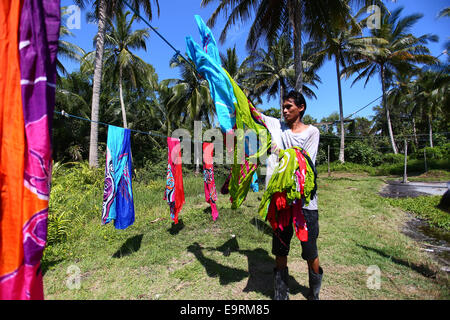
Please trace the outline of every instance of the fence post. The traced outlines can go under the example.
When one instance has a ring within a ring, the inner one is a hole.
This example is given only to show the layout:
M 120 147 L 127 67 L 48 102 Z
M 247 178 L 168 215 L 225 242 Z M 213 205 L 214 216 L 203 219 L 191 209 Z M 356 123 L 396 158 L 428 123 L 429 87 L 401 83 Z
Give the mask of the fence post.
M 425 174 L 427 171 L 427 166 L 426 151 L 426 147 L 424 147 L 424 160 L 425 170 Z
M 404 170 L 403 179 L 402 183 L 407 183 L 407 141 L 405 138 L 404 143 Z
M 332 176 L 331 175 L 330 166 L 330 145 L 328 145 L 328 155 L 327 159 L 328 165 L 328 177 Z

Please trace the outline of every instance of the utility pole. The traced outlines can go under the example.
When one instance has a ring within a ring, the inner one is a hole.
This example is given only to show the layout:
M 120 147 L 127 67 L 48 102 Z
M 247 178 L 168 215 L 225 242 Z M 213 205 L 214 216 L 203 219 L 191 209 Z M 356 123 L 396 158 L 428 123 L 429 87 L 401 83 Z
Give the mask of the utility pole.
M 330 166 L 330 145 L 328 145 L 328 155 L 327 159 L 328 165 L 328 177 L 332 176 L 331 175 Z
M 405 138 L 404 143 L 404 170 L 403 179 L 402 183 L 406 183 L 408 182 L 407 179 L 407 141 Z

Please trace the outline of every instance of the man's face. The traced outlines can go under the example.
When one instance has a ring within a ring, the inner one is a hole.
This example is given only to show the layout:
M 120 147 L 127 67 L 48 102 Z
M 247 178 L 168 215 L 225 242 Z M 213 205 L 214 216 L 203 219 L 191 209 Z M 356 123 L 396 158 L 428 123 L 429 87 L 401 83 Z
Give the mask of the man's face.
M 295 122 L 299 117 L 300 119 L 300 114 L 304 109 L 304 105 L 298 106 L 296 105 L 294 100 L 293 98 L 289 98 L 283 102 L 283 114 L 286 121 L 286 122 L 290 123 L 291 122 Z

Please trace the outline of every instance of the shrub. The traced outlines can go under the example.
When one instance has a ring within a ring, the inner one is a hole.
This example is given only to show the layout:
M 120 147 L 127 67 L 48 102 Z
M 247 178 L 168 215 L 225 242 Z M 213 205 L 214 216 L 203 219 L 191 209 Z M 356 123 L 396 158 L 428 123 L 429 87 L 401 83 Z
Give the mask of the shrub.
M 404 156 L 405 155 L 401 154 L 388 153 L 382 156 L 382 162 L 386 164 L 392 164 L 403 163 L 404 161 Z
M 368 145 L 361 141 L 354 141 L 347 146 L 345 152 L 345 160 L 350 162 L 355 163 L 371 166 L 376 166 L 382 163 L 382 159 L 381 154 L 374 149 Z
M 424 159 L 424 153 L 426 153 L 427 160 L 429 159 L 433 159 L 437 160 L 446 159 L 450 158 L 450 143 L 447 143 L 440 146 L 433 147 L 426 147 L 418 150 L 411 156 L 417 159 Z
M 345 172 L 360 173 L 365 172 L 369 174 L 370 175 L 375 175 L 376 171 L 375 167 L 370 166 L 353 163 L 348 162 L 342 163 L 338 162 L 340 161 L 337 161 L 330 163 L 330 171 L 333 172 Z M 326 163 L 324 164 L 318 165 L 316 168 L 318 173 L 320 174 L 327 173 L 328 169 L 328 164 Z
M 101 208 L 104 178 L 104 168 L 90 168 L 87 162 L 81 162 L 77 163 L 55 163 L 52 172 L 52 186 L 49 203 L 48 228 L 48 243 L 51 244 L 63 241 L 68 238 L 71 231 L 70 225 L 75 222 L 80 223 L 97 215 Z

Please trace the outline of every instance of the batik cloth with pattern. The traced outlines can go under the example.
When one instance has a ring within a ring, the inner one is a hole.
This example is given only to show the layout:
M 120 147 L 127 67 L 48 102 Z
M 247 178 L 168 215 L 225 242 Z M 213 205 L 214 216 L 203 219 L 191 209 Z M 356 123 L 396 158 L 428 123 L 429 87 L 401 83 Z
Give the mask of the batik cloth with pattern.
M 124 229 L 133 224 L 135 219 L 135 216 L 131 176 L 133 171 L 131 157 L 130 130 L 110 125 L 109 124 L 108 129 L 104 191 L 102 211 L 102 224 L 106 224 L 113 220 L 115 228 L 120 229 Z
M 182 174 L 182 168 L 181 147 L 180 140 L 175 138 L 167 137 L 168 151 L 168 163 L 166 181 L 166 185 L 164 193 L 164 200 L 166 200 L 169 206 L 170 216 L 174 223 L 178 225 L 178 217 L 181 210 L 185 201 L 183 181 Z
M 203 171 L 204 181 L 205 201 L 210 204 L 211 210 L 211 214 L 214 221 L 218 218 L 218 212 L 216 204 L 217 200 L 217 191 L 216 191 L 214 175 L 213 159 L 214 143 L 203 142 Z
M 0 300 L 44 299 L 41 265 L 40 263 L 47 238 L 48 204 L 50 192 L 52 163 L 52 122 L 55 100 L 56 74 L 56 57 L 58 46 L 60 19 L 60 2 L 56 0 L 9 0 L 0 2 L 0 165 Z
M 255 192 L 259 192 L 258 176 L 256 172 L 253 175 L 251 186 L 251 187 L 254 193 Z
M 307 205 L 316 192 L 316 172 L 308 160 L 309 156 L 306 151 L 299 147 L 294 147 L 284 150 L 279 150 L 279 162 L 275 169 L 268 186 L 262 197 L 258 212 L 263 219 L 269 221 L 274 231 L 278 228 L 282 230 L 292 222 L 297 236 L 300 241 L 307 241 L 308 237 L 306 221 L 304 217 L 302 207 Z
M 254 118 L 251 109 L 252 105 L 244 93 L 221 65 L 218 48 L 211 31 L 199 16 L 195 16 L 202 42 L 202 46 L 198 45 L 190 36 L 186 38 L 187 54 L 195 65 L 198 71 L 209 83 L 211 96 L 214 101 L 219 122 L 226 139 L 230 137 L 235 137 L 233 160 L 231 175 L 228 186 L 233 209 L 238 208 L 245 199 L 250 187 L 253 175 L 258 166 L 258 160 L 265 156 L 271 145 L 271 139 L 266 127 Z

